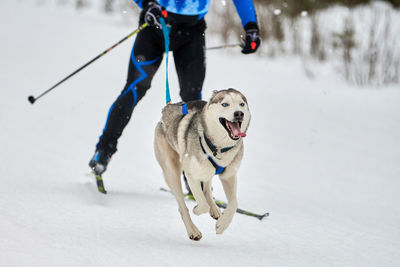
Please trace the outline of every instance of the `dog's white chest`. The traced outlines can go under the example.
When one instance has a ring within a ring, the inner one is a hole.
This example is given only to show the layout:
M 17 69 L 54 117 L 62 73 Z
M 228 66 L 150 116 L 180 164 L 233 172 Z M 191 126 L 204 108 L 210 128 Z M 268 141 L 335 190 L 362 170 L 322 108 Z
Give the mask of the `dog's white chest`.
M 185 173 L 192 174 L 194 174 L 190 176 L 199 181 L 208 181 L 214 177 L 215 173 L 215 168 L 209 161 L 205 154 L 204 157 L 198 158 L 194 156 L 190 156 L 186 154 L 182 163 L 182 166 Z

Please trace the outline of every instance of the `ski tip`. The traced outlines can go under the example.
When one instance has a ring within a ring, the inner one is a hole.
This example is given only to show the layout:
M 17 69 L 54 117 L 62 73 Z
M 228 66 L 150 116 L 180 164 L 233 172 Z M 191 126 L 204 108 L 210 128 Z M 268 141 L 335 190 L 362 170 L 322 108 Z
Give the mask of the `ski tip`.
M 105 189 L 102 177 L 100 176 L 102 175 L 97 174 L 94 172 L 92 173 L 96 180 L 96 184 L 99 192 L 105 194 L 107 194 L 107 191 Z
M 107 194 L 107 191 L 106 191 L 102 180 L 97 180 L 97 187 L 99 192 L 105 194 Z
M 102 187 L 98 187 L 98 190 L 100 193 L 107 194 L 107 191 Z
M 258 217 L 258 218 L 260 221 L 264 219 L 264 218 L 269 216 L 269 213 L 268 212 L 264 214 Z

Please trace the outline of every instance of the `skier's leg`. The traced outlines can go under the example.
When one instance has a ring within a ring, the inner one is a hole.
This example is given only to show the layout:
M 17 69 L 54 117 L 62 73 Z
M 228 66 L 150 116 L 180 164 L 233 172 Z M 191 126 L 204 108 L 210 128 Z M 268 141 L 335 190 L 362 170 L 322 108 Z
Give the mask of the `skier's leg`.
M 159 67 L 162 60 L 163 51 L 163 47 L 158 44 L 162 41 L 161 37 L 155 29 L 150 28 L 146 28 L 139 33 L 133 47 L 129 63 L 128 76 L 126 84 L 124 88 L 109 110 L 105 126 L 102 134 L 96 147 L 96 152 L 89 164 L 94 170 L 97 166 L 100 173 L 104 172 L 111 157 L 117 150 L 117 142 L 123 131 L 130 119 L 134 108 L 150 87 L 152 79 L 154 75 Z
M 183 41 L 181 45 L 178 44 L 176 49 L 174 51 L 174 56 L 175 64 L 180 86 L 180 95 L 183 101 L 197 100 L 201 99 L 201 92 L 205 76 L 206 69 L 205 52 L 205 39 L 204 35 L 205 25 L 205 21 L 200 21 L 198 25 L 187 30 L 183 29 L 181 34 L 186 36 L 181 37 Z

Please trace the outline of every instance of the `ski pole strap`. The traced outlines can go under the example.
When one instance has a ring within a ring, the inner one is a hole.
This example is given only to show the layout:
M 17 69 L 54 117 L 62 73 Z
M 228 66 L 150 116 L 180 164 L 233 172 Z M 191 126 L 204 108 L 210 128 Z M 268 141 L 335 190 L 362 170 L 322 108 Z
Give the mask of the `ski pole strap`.
M 161 16 L 160 21 L 160 22 L 162 26 L 162 30 L 164 38 L 165 47 L 166 59 L 166 104 L 169 104 L 171 101 L 169 86 L 168 73 L 168 61 L 169 47 L 170 41 L 169 37 L 170 31 L 170 27 L 167 26 L 165 20 Z

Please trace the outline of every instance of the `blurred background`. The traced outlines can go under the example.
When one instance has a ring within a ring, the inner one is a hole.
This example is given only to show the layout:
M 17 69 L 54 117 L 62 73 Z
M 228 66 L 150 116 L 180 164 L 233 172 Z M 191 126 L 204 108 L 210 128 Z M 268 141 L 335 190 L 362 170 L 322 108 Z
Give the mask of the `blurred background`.
M 300 57 L 303 61 L 303 67 L 306 74 L 310 79 L 317 75 L 315 69 L 327 65 L 333 67 L 339 76 L 343 78 L 351 84 L 363 87 L 372 87 L 381 88 L 388 85 L 398 85 L 400 81 L 400 51 L 399 47 L 400 23 L 400 0 L 377 1 L 365 0 L 253 0 L 257 11 L 263 42 L 259 55 L 266 58 L 288 56 Z M 211 8 L 206 18 L 208 25 L 207 35 L 213 35 L 213 40 L 218 40 L 222 43 L 239 43 L 243 30 L 231 0 L 213 0 L 211 4 Z M 82 13 L 89 11 L 103 12 L 112 16 L 119 16 L 124 23 L 136 25 L 140 10 L 132 0 L 36 0 L 37 5 L 54 5 L 73 8 Z

